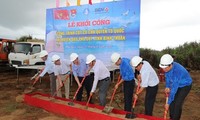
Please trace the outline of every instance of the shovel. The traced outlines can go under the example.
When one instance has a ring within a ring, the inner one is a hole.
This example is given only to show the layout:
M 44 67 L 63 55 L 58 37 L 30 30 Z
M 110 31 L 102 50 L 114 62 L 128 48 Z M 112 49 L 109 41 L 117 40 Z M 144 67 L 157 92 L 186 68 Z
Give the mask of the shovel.
M 134 109 L 138 98 L 136 99 L 134 99 L 133 104 L 131 111 L 131 113 L 127 113 L 126 116 L 126 118 L 131 118 L 132 119 L 136 117 L 136 115 L 134 113 Z M 139 79 L 138 84 L 136 91 L 138 92 L 139 90 L 141 81 Z
M 39 71 L 32 77 L 31 78 L 32 81 L 34 79 L 35 79 L 34 82 L 33 81 L 32 87 L 36 84 L 39 79 L 36 79 L 35 78 L 43 71 Z
M 30 81 L 31 80 L 35 79 L 33 83 L 32 82 L 32 86 L 30 86 L 26 89 L 24 91 L 25 94 L 33 92 L 34 88 L 35 90 L 34 86 L 37 82 L 39 79 L 36 80 L 35 78 L 43 71 L 39 71 L 32 77 L 31 77 Z
M 114 107 L 111 106 L 112 102 L 114 98 L 114 96 L 116 92 L 117 89 L 115 87 L 110 101 L 109 105 L 105 106 L 103 110 L 101 111 L 108 114 L 112 111 Z M 121 78 L 120 74 L 118 77 L 117 85 L 118 84 Z
M 67 104 L 73 106 L 74 106 L 73 100 L 74 101 L 77 95 L 77 94 L 79 91 L 81 87 L 77 87 L 79 88 L 77 89 L 74 96 L 73 97 L 72 101 Z M 85 75 L 80 84 L 82 85 L 86 77 Z
M 90 100 L 92 96 L 92 94 L 90 94 L 90 95 L 86 104 L 85 110 L 86 109 L 88 109 L 88 107 Z
M 168 109 L 165 109 L 164 114 L 164 119 L 168 119 L 167 118 Z M 170 94 L 166 93 L 166 105 L 168 103 L 168 99 L 169 95 Z

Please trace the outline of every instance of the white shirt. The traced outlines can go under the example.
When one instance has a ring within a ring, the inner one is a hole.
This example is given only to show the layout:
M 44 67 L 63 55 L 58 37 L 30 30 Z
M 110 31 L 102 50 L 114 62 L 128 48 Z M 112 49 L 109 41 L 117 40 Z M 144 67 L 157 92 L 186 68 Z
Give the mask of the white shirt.
M 71 62 L 68 60 L 64 59 L 59 61 L 62 63 L 59 65 L 54 65 L 54 72 L 55 76 L 62 74 L 66 74 L 69 70 L 70 72 L 70 66 Z
M 102 80 L 108 77 L 110 77 L 110 72 L 109 71 L 103 63 L 102 61 L 98 60 L 96 60 L 96 62 L 92 69 L 94 72 L 94 79 L 92 88 L 91 92 L 94 92 L 96 90 L 97 84 L 99 80 Z
M 144 61 L 143 60 L 143 64 L 142 67 L 140 71 L 142 83 L 141 81 L 141 87 L 146 87 L 150 86 L 151 87 L 156 86 L 159 82 L 158 76 L 157 75 L 155 71 L 149 63 L 150 62 Z
M 41 74 L 40 73 L 40 77 L 43 77 L 46 73 L 50 74 L 54 72 L 53 68 L 54 70 L 54 63 L 52 62 L 50 57 L 47 57 L 47 60 L 45 62 L 45 67 Z

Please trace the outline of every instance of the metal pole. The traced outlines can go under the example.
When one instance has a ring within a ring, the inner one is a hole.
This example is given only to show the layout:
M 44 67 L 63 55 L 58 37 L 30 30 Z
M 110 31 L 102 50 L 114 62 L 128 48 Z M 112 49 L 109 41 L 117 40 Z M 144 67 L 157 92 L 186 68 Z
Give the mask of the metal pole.
M 17 67 L 17 85 L 19 82 L 19 69 Z

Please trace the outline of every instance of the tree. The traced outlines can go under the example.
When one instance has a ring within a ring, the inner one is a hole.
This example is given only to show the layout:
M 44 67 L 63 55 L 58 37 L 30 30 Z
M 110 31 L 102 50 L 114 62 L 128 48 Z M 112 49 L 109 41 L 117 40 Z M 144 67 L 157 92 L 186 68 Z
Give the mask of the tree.
M 27 42 L 28 40 L 32 40 L 32 36 L 28 35 L 29 36 L 23 36 L 16 40 L 19 42 Z

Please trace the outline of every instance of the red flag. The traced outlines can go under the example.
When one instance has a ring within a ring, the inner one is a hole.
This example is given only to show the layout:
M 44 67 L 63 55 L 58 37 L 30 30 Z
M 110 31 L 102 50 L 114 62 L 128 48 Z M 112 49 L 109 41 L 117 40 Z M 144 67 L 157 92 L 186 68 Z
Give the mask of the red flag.
M 59 6 L 59 2 L 61 1 L 57 0 L 56 1 L 56 8 L 60 7 Z
M 92 5 L 92 0 L 89 0 L 89 4 Z
M 54 19 L 65 20 L 69 20 L 69 12 L 66 10 L 54 10 Z

